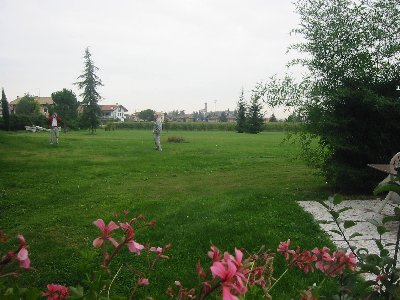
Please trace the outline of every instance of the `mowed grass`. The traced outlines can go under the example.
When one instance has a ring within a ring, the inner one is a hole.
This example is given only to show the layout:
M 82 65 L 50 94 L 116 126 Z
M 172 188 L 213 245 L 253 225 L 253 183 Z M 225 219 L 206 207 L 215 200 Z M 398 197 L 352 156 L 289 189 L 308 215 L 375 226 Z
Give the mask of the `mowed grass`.
M 283 142 L 284 132 L 264 132 L 256 135 L 240 134 L 232 132 L 164 132 L 162 136 L 163 152 L 153 150 L 152 132 L 123 130 L 107 132 L 100 130 L 93 136 L 83 132 L 60 133 L 60 145 L 48 145 L 48 133 L 0 132 L 0 227 L 10 238 L 22 233 L 28 241 L 32 265 L 37 271 L 27 272 L 20 278 L 22 284 L 44 288 L 47 283 L 76 285 L 82 277 L 78 269 L 81 250 L 92 250 L 92 241 L 100 234 L 92 222 L 99 218 L 110 221 L 114 212 L 120 213 L 127 208 L 131 217 L 143 214 L 150 220 L 157 220 L 155 229 L 137 230 L 135 240 L 159 247 L 171 242 L 173 246 L 169 252 L 170 260 L 158 263 L 155 271 L 148 274 L 151 284 L 142 292 L 159 299 L 166 299 L 165 290 L 177 280 L 190 287 L 197 284 L 195 265 L 199 259 L 205 268 L 210 264 L 207 255 L 211 242 L 221 250 L 233 253 L 235 247 L 254 252 L 263 244 L 275 251 L 279 243 L 290 238 L 293 246 L 300 245 L 302 249 L 332 245 L 310 216 L 297 205 L 295 201 L 325 199 L 327 195 L 323 180 L 302 162 L 293 158 L 299 153 L 295 145 Z M 306 275 L 294 270 L 284 277 L 275 290 L 276 299 L 289 299 L 321 278 L 318 274 Z M 125 267 L 116 279 L 112 291 L 117 294 L 127 293 L 137 279 Z M 124 251 L 111 266 L 115 272 L 125 260 L 140 269 L 145 269 L 145 258 Z M 276 275 L 286 270 L 282 257 L 278 255 L 275 261 Z M 168 136 L 184 137 L 185 143 L 166 143 Z

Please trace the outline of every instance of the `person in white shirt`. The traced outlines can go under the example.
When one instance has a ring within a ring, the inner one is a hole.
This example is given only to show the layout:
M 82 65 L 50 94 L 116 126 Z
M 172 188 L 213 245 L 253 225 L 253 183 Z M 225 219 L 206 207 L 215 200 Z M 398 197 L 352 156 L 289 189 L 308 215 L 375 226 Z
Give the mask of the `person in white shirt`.
M 155 114 L 156 121 L 154 123 L 153 133 L 154 135 L 155 149 L 159 151 L 163 151 L 162 150 L 160 142 L 160 138 L 162 130 L 162 125 L 161 116 Z
M 61 119 L 57 114 L 55 111 L 49 118 L 48 120 L 50 124 L 50 144 L 53 144 L 53 139 L 54 135 L 56 139 L 56 144 L 60 143 L 59 142 L 59 127 Z

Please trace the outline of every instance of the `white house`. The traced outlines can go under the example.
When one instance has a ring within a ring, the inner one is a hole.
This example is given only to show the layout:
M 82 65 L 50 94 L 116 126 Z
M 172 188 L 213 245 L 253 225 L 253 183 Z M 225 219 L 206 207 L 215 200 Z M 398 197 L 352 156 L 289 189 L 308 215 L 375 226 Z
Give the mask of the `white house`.
M 122 122 L 124 122 L 125 118 L 125 113 L 129 111 L 123 106 L 117 103 L 114 105 L 99 105 L 101 109 L 102 116 L 100 116 L 104 119 L 117 119 L 121 121 Z

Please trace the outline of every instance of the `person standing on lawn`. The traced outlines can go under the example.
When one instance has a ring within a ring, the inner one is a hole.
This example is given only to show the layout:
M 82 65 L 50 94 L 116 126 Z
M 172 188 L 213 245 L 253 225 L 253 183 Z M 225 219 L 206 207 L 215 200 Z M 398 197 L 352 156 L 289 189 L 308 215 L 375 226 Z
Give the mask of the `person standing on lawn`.
M 59 127 L 61 119 L 57 114 L 55 111 L 48 119 L 50 126 L 50 144 L 53 144 L 53 138 L 54 136 L 56 140 L 56 144 L 60 143 L 59 142 Z
M 155 150 L 162 151 L 161 145 L 160 142 L 160 138 L 162 130 L 162 123 L 161 116 L 157 114 L 154 114 L 155 118 L 153 130 L 155 146 Z

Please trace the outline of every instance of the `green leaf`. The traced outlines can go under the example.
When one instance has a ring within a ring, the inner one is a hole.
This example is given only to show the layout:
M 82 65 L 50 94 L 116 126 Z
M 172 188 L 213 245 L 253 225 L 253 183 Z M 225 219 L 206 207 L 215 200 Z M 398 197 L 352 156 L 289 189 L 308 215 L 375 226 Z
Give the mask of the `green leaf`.
M 362 236 L 363 236 L 363 234 L 356 232 L 352 234 L 349 236 L 349 239 L 351 239 L 355 237 Z
M 400 208 L 399 207 L 395 207 L 394 210 L 395 216 L 399 217 L 400 215 Z
M 339 218 L 339 214 L 335 211 L 329 211 L 329 212 L 335 221 L 336 220 Z
M 333 229 L 334 230 L 330 230 L 330 231 L 338 234 L 342 236 L 342 234 L 339 230 Z
M 333 197 L 333 204 L 336 205 L 340 204 L 343 200 L 343 197 L 341 195 L 337 194 L 336 193 Z
M 352 245 L 351 244 L 350 249 L 351 251 L 356 252 L 357 248 L 356 246 Z
M 386 249 L 382 249 L 380 252 L 380 256 L 383 257 L 388 257 L 389 255 L 389 251 Z
M 322 200 L 317 200 L 318 204 L 319 203 L 327 209 L 329 210 L 329 206 Z
M 338 210 L 337 212 L 340 213 L 344 212 L 348 210 L 352 209 L 352 207 L 345 207 L 343 208 Z
M 344 228 L 347 229 L 352 227 L 356 225 L 357 224 L 353 221 L 346 220 L 345 222 L 344 220 Z
M 381 251 L 385 248 L 384 247 L 380 241 L 379 240 L 375 240 L 375 242 L 380 251 Z
M 359 248 L 356 253 L 358 257 L 359 256 L 365 256 L 369 254 L 369 250 L 366 248 Z
M 397 193 L 400 194 L 400 186 L 397 184 L 393 182 L 385 182 L 387 183 L 382 183 L 380 184 L 374 189 L 373 194 L 376 195 L 383 193 L 392 191 Z
M 388 232 L 388 231 L 385 226 L 381 225 L 377 227 L 377 232 L 381 235 L 382 235 L 387 232 Z
M 382 219 L 382 223 L 385 224 L 385 223 L 398 220 L 399 219 L 395 216 L 386 216 Z

